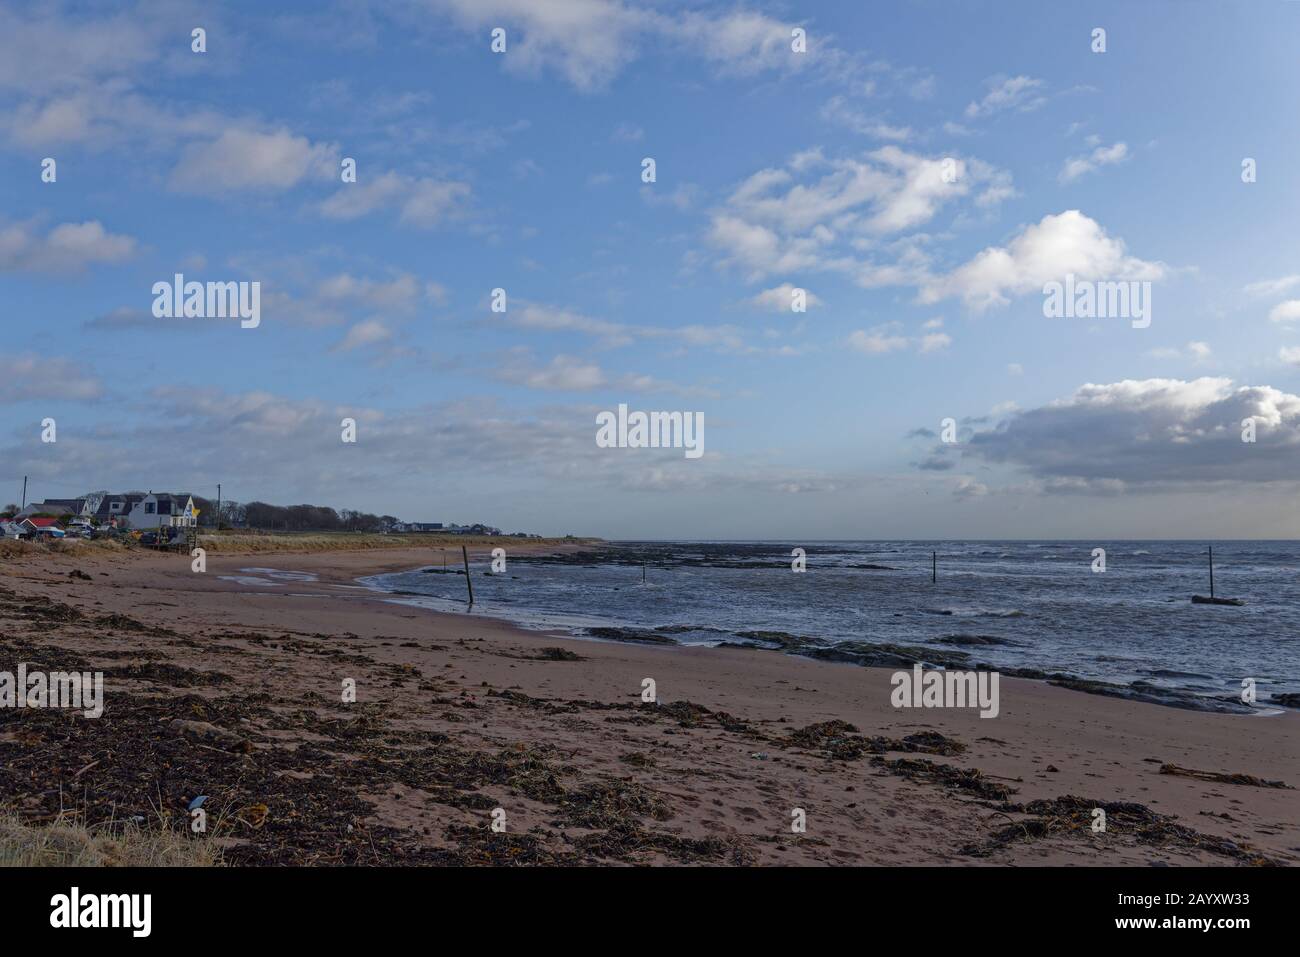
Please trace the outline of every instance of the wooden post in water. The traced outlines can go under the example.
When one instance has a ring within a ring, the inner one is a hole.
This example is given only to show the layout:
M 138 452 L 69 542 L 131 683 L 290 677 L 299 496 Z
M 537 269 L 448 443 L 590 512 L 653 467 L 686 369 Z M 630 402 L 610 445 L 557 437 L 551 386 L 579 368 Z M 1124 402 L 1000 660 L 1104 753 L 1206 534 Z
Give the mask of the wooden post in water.
M 1209 597 L 1214 598 L 1213 560 L 1212 553 L 1212 545 L 1208 549 L 1209 559 L 1210 596 Z
M 643 562 L 643 585 L 647 584 L 646 583 L 646 566 Z
M 937 583 L 937 552 L 932 552 L 932 584 Z
M 469 599 L 469 604 L 471 607 L 474 601 L 473 594 L 471 577 L 467 554 L 466 546 L 462 545 L 462 549 L 466 579 L 467 583 Z

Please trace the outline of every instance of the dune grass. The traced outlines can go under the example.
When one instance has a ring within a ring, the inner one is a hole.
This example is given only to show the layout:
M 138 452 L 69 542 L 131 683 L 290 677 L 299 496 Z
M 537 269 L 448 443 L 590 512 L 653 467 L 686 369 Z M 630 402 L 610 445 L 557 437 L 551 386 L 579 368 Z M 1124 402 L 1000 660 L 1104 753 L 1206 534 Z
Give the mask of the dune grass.
M 257 533 L 223 532 L 219 534 L 201 534 L 198 544 L 211 554 L 244 554 L 274 552 L 317 552 L 386 549 L 478 546 L 531 547 L 591 543 L 596 539 L 526 539 L 503 536 L 475 536 L 426 534 L 318 533 Z
M 88 828 L 70 814 L 47 824 L 31 825 L 12 814 L 0 814 L 0 867 L 200 867 L 219 866 L 222 862 L 219 850 L 209 841 L 159 826 L 153 828 L 129 822 L 112 822 Z

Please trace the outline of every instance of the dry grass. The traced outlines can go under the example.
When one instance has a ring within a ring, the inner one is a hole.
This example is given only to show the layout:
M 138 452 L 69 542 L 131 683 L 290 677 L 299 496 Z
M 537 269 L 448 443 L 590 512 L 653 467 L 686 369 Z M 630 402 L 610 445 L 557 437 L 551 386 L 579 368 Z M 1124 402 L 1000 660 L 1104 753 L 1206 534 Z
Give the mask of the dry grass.
M 44 825 L 31 825 L 12 815 L 0 815 L 0 867 L 216 867 L 222 863 L 219 850 L 207 840 L 191 838 L 182 833 L 163 828 L 151 829 L 132 823 L 116 823 L 87 828 L 70 815 Z
M 364 533 L 280 533 L 224 532 L 220 534 L 200 534 L 199 543 L 209 554 L 310 553 L 386 549 L 472 546 L 551 547 L 567 544 L 594 544 L 599 539 L 526 539 L 506 537 L 417 534 L 388 535 Z M 86 540 L 26 541 L 0 538 L 0 561 L 55 555 L 74 556 L 81 554 L 127 553 L 139 547 L 108 538 Z
M 506 537 L 423 534 L 401 534 L 389 535 L 362 533 L 223 533 L 199 535 L 199 543 L 209 554 L 245 554 L 275 552 L 317 552 L 412 548 L 474 546 L 553 546 L 563 544 L 590 544 L 594 539 L 526 539 Z
M 16 540 L 0 538 L 0 561 L 51 555 L 65 555 L 119 553 L 126 551 L 128 547 L 120 542 L 109 539 L 69 539 L 49 541 Z

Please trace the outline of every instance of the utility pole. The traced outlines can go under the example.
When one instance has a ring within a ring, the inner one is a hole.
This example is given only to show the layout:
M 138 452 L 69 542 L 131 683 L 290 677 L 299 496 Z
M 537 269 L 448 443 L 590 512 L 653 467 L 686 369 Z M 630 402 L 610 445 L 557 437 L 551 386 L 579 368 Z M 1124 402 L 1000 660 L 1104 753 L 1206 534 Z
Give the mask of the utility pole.
M 217 485 L 218 492 L 216 512 L 215 516 L 216 522 L 216 531 L 220 530 L 221 499 L 222 493 L 222 487 L 220 482 Z
M 21 508 L 25 508 L 27 491 L 28 477 L 24 476 L 23 480 L 22 503 Z

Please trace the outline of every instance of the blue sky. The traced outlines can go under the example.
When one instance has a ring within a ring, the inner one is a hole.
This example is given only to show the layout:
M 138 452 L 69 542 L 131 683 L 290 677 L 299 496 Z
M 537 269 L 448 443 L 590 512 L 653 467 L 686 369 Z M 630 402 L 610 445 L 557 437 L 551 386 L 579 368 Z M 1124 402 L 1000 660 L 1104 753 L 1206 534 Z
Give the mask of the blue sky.
M 642 4 L 609 0 L 431 0 L 388 4 L 346 3 L 277 15 L 256 4 L 0 4 L 0 299 L 7 348 L 0 359 L 0 487 L 54 498 L 94 489 L 159 488 L 288 504 L 310 502 L 443 521 L 612 537 L 1300 537 L 1300 332 L 1295 41 L 1300 2 L 1094 4 L 1077 10 L 1027 3 Z M 594 416 L 617 407 L 703 413 L 706 455 L 688 460 L 679 449 L 598 449 Z M 260 282 L 262 323 L 153 317 L 151 287 L 180 271 L 190 280 Z M 1151 322 L 1044 318 L 1042 285 L 1069 274 L 1098 281 L 1151 281 Z M 789 311 L 791 286 L 809 291 L 805 314 Z M 339 441 L 341 418 L 358 420 L 357 443 Z M 947 417 L 961 423 L 957 443 L 938 441 Z M 357 160 L 357 183 L 340 182 L 342 158 Z M 192 28 L 207 30 L 207 53 L 191 52 Z M 40 441 L 43 418 L 57 420 L 57 442 Z M 807 53 L 791 51 L 792 28 L 807 31 Z M 496 287 L 508 293 L 504 315 L 487 307 Z M 57 182 L 41 182 L 43 158 L 57 160 Z M 506 30 L 506 52 L 489 50 L 493 28 Z M 656 182 L 641 182 L 644 157 L 656 160 Z M 1257 181 L 1242 182 L 1243 159 L 1256 160 Z M 1256 442 L 1241 442 L 1243 420 L 1257 423 Z M 1106 52 L 1091 51 L 1096 27 L 1106 30 Z

